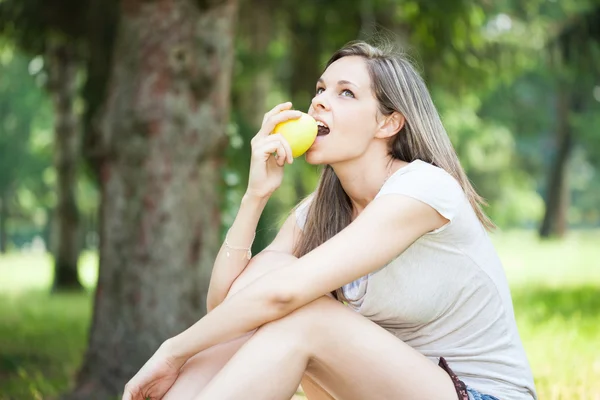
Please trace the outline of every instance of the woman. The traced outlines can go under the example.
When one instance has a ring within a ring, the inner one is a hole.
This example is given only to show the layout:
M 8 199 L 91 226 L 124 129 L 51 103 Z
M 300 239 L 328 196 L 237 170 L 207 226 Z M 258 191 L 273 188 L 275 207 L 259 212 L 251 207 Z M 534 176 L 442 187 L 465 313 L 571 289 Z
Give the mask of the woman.
M 272 243 L 251 261 L 249 251 L 259 217 L 269 197 L 281 183 L 285 163 L 292 163 L 291 150 L 281 135 L 269 135 L 277 123 L 301 116 L 286 102 L 266 114 L 261 129 L 253 140 L 249 184 L 237 216 L 216 259 L 208 295 L 208 314 L 187 330 L 165 342 L 127 385 L 123 399 L 158 398 L 184 400 L 290 399 L 301 382 L 309 400 L 472 399 L 536 399 L 532 375 L 517 332 L 509 290 L 500 262 L 485 231 L 494 225 L 481 210 L 482 201 L 466 178 L 422 79 L 405 59 L 361 42 L 353 42 L 334 54 L 318 82 L 309 112 L 320 123 L 319 136 L 305 157 L 309 164 L 326 164 L 318 189 L 291 214 Z

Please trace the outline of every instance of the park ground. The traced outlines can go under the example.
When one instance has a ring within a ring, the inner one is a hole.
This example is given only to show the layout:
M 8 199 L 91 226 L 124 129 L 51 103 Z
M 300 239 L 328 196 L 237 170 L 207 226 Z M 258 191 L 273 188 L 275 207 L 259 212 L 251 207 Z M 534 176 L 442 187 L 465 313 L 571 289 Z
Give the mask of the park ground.
M 519 330 L 534 374 L 540 400 L 600 400 L 600 230 L 571 232 L 566 239 L 559 241 L 540 241 L 532 231 L 495 232 L 493 239 L 504 264 L 511 288 Z M 0 257 L 0 400 L 51 399 L 71 385 L 86 347 L 86 339 L 91 315 L 92 293 L 97 271 L 97 257 L 92 253 L 82 254 L 80 276 L 88 289 L 87 293 L 51 295 L 49 291 L 52 271 L 50 257 L 44 254 L 22 253 L 10 253 Z

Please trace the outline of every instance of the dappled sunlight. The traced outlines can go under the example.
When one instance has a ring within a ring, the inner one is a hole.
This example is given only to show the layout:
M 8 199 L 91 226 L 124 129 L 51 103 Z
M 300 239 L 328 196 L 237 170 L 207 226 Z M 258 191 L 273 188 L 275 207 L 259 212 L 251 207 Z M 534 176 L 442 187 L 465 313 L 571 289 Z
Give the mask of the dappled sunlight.
M 2 295 L 14 295 L 29 291 L 43 291 L 48 290 L 51 285 L 53 277 L 53 261 L 52 256 L 48 253 L 11 253 L 0 256 L 0 270 L 2 274 L 0 281 L 0 291 Z M 97 253 L 88 251 L 81 254 L 79 264 L 79 275 L 80 281 L 86 289 L 93 290 L 97 281 L 98 267 L 98 260 Z

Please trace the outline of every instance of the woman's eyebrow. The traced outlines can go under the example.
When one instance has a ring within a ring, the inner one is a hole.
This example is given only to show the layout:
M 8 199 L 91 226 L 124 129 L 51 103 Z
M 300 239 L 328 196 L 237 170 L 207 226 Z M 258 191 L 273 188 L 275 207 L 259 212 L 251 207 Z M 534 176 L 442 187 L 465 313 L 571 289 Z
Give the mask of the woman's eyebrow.
M 347 80 L 340 80 L 336 83 L 339 85 L 351 85 L 356 87 L 357 88 L 361 88 L 356 84 Z M 324 80 L 321 78 L 319 78 L 317 82 L 318 83 L 324 84 Z

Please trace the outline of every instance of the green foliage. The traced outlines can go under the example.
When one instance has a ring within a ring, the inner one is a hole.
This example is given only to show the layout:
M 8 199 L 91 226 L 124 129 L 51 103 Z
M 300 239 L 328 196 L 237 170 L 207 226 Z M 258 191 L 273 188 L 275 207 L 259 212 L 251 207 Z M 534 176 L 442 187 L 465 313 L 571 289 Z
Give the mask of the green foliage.
M 33 152 L 43 150 L 38 147 L 30 150 L 30 140 L 32 131 L 36 128 L 43 128 L 48 122 L 49 113 L 43 114 L 47 110 L 48 104 L 42 92 L 36 84 L 32 76 L 27 73 L 29 66 L 28 60 L 10 47 L 0 48 L 0 124 L 2 133 L 0 137 L 0 152 L 3 156 L 0 160 L 0 191 L 6 191 L 18 179 L 25 175 L 39 172 L 39 166 L 34 161 Z
M 39 0 L 2 0 L 0 4 L 0 34 L 13 40 L 23 50 L 35 55 L 43 53 L 49 38 L 53 39 L 57 36 L 72 41 L 76 41 L 82 38 L 88 28 L 85 17 L 89 10 L 91 1 L 58 0 L 51 3 Z
M 16 230 L 28 226 L 28 230 L 40 231 L 48 220 L 46 210 L 52 206 L 53 197 L 49 191 L 49 186 L 52 173 L 52 116 L 50 104 L 44 92 L 29 71 L 34 72 L 38 69 L 36 59 L 29 60 L 13 48 L 6 45 L 0 49 L 0 192 L 12 222 L 8 229 Z
M 487 211 L 491 218 L 500 226 L 507 226 L 534 224 L 541 216 L 543 211 L 543 201 L 536 192 L 535 182 L 517 163 L 518 154 L 515 139 L 508 128 L 497 122 L 483 119 L 477 113 L 480 108 L 480 99 L 474 95 L 462 96 L 459 100 L 445 92 L 437 94 L 436 98 L 443 117 L 444 124 L 460 157 L 461 163 L 479 193 L 491 203 Z
M 556 124 L 555 99 L 556 73 L 547 64 L 546 47 L 565 20 L 590 10 L 590 4 L 554 3 L 538 0 L 525 5 L 520 2 L 506 1 L 492 4 L 473 1 L 446 2 L 373 0 L 358 7 L 337 7 L 337 3 L 318 5 L 310 1 L 299 8 L 286 5 L 273 13 L 275 20 L 267 55 L 252 50 L 252 32 L 244 31 L 238 43 L 238 69 L 236 74 L 234 96 L 239 99 L 256 94 L 251 88 L 256 76 L 267 69 L 272 70 L 266 110 L 279 101 L 291 100 L 302 110 L 310 97 L 313 83 L 320 71 L 314 64 L 323 63 L 335 49 L 345 42 L 359 37 L 397 41 L 422 68 L 462 162 L 476 187 L 489 202 L 488 212 L 499 226 L 532 226 L 543 216 L 544 204 L 541 194 L 546 190 L 546 174 L 553 159 L 551 151 L 542 151 L 550 147 Z M 269 213 L 279 213 L 270 221 L 280 221 L 299 199 L 314 188 L 317 176 L 316 169 L 298 161 L 288 172 L 283 186 L 275 195 Z M 593 225 L 597 223 L 587 205 L 580 211 L 582 204 L 590 204 L 598 196 L 587 191 L 575 199 L 573 223 Z M 234 113 L 240 143 L 247 143 L 258 128 L 247 121 L 237 107 Z M 228 159 L 235 163 L 237 176 L 246 177 L 248 144 L 231 151 Z M 239 197 L 245 188 L 245 179 L 236 179 L 237 197 L 232 197 L 228 214 L 232 221 Z M 599 152 L 591 145 L 586 147 L 585 159 L 593 161 Z M 592 145 L 600 135 L 583 135 L 578 129 L 579 135 Z M 584 124 L 590 126 L 594 108 L 591 104 Z M 595 181 L 595 172 L 592 177 L 579 187 Z M 271 238 L 262 238 L 265 244 Z

